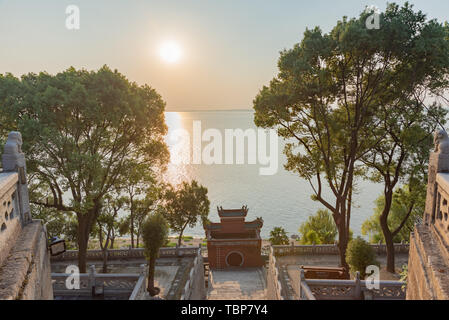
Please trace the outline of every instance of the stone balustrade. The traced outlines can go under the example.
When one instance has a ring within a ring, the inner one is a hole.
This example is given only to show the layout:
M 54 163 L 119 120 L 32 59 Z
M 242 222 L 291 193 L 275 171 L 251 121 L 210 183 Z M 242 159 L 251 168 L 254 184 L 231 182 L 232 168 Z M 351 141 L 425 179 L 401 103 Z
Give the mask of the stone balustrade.
M 273 246 L 270 249 L 268 268 L 267 275 L 267 289 L 268 299 L 273 300 L 284 300 L 283 287 L 282 288 L 281 278 L 276 259 Z
M 18 178 L 18 174 L 14 172 L 8 172 L 6 173 L 0 173 L 0 265 L 2 265 L 19 234 L 21 230 L 22 223 L 21 222 L 19 210 L 17 188 Z
M 443 131 L 438 131 L 435 136 L 435 150 L 430 155 L 429 161 L 427 190 L 425 211 L 423 217 L 423 223 L 416 224 L 410 238 L 410 250 L 408 266 L 408 272 L 407 299 L 413 300 L 417 299 L 422 300 L 449 300 L 449 216 L 449 154 L 448 150 L 440 148 L 440 137 L 446 137 L 444 142 L 447 146 L 447 134 Z
M 272 246 L 274 256 L 299 255 L 339 255 L 339 249 L 337 245 L 333 244 L 329 244 L 325 245 L 276 245 Z M 395 253 L 408 253 L 409 249 L 409 244 L 403 243 L 394 244 Z M 386 254 L 386 244 L 370 244 L 377 254 Z
M 53 295 L 50 276 L 50 262 L 49 258 L 47 232 L 41 220 L 32 220 L 29 201 L 25 155 L 21 152 L 22 140 L 20 132 L 10 132 L 2 156 L 2 172 L 0 172 L 0 300 L 9 299 L 31 300 L 36 299 L 52 299 Z
M 354 280 L 332 280 L 310 279 L 305 279 L 304 270 L 301 268 L 300 273 L 299 294 L 300 300 L 405 300 L 406 296 L 405 283 L 400 281 L 379 281 L 376 288 L 374 282 L 366 280 L 361 280 L 358 271 Z M 370 287 L 374 285 L 374 289 Z
M 54 295 L 59 298 L 72 296 L 80 298 L 90 297 L 101 288 L 103 296 L 126 297 L 130 300 L 140 300 L 145 296 L 146 290 L 146 276 L 147 278 L 146 266 L 142 266 L 142 272 L 139 274 L 108 274 L 96 273 L 95 266 L 91 265 L 89 269 L 89 273 L 82 273 L 77 276 L 71 273 L 52 273 L 53 289 Z M 73 279 L 79 276 L 79 288 L 74 285 Z M 70 284 L 70 286 L 67 285 L 67 280 Z
M 128 249 L 108 249 L 107 252 L 108 256 L 108 260 L 135 259 L 145 259 L 144 248 L 132 248 Z M 193 257 L 197 255 L 199 248 L 197 247 L 164 247 L 159 250 L 159 257 L 163 258 L 172 257 Z M 51 262 L 64 261 L 74 261 L 78 260 L 78 250 L 67 250 L 66 252 L 58 256 L 51 257 Z M 87 261 L 97 261 L 103 259 L 103 250 L 87 250 Z
M 181 300 L 197 300 L 204 299 L 205 297 L 204 269 L 204 265 L 202 253 L 200 248 L 196 248 L 196 255 L 191 266 L 188 276 L 188 279 L 182 291 L 181 296 Z
M 449 173 L 437 173 L 436 178 L 436 198 L 434 203 L 434 207 L 432 211 L 432 216 L 429 223 L 433 225 L 435 231 L 442 240 L 442 242 L 446 245 L 446 249 L 449 245 Z M 447 257 L 449 258 L 449 251 L 443 251 L 444 252 L 448 253 Z

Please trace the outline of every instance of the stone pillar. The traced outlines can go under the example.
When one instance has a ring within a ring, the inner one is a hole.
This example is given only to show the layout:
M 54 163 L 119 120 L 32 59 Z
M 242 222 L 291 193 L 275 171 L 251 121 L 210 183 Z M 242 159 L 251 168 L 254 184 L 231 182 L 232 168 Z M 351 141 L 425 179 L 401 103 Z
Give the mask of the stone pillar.
M 19 204 L 20 214 L 22 225 L 25 225 L 32 221 L 29 200 L 29 195 L 27 182 L 26 163 L 25 156 L 21 149 L 22 143 L 22 137 L 20 132 L 13 132 L 15 131 L 9 133 L 7 141 L 4 148 L 4 152 L 2 156 L 2 164 L 4 172 L 17 172 L 19 176 L 17 189 Z

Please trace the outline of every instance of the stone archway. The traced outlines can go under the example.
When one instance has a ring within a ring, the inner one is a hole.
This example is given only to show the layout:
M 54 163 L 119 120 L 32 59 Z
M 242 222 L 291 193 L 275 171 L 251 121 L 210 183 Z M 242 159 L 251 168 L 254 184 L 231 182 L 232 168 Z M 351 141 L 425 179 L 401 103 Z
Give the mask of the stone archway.
M 233 251 L 229 253 L 228 253 L 225 260 L 228 267 L 239 267 L 243 265 L 244 261 L 244 257 L 242 253 L 238 251 Z

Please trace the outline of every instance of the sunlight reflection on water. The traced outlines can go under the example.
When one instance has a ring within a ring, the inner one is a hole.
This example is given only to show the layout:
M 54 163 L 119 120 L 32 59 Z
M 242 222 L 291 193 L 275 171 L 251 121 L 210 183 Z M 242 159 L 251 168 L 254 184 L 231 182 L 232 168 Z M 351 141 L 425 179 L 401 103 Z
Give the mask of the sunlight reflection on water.
M 203 165 L 185 164 L 192 156 L 193 121 L 200 119 L 203 131 L 209 128 L 215 128 L 222 132 L 226 129 L 240 128 L 244 130 L 250 128 L 255 128 L 252 111 L 208 111 L 204 112 L 166 112 L 166 121 L 168 128 L 168 134 L 166 140 L 170 150 L 171 160 L 164 179 L 173 184 L 178 184 L 182 181 L 190 181 L 194 179 L 208 188 L 208 195 L 211 203 L 209 218 L 213 221 L 219 221 L 215 207 L 220 206 L 227 208 L 238 208 L 245 204 L 249 206 L 248 221 L 261 216 L 264 220 L 264 226 L 262 230 L 262 237 L 268 237 L 270 230 L 276 226 L 282 226 L 291 234 L 297 234 L 300 223 L 323 207 L 320 203 L 312 201 L 310 197 L 312 191 L 308 182 L 289 172 L 284 169 L 285 157 L 282 153 L 284 144 L 281 140 L 278 149 L 279 165 L 278 172 L 272 176 L 259 176 L 259 165 Z M 351 220 L 351 227 L 355 235 L 359 235 L 361 226 L 364 220 L 373 214 L 374 201 L 380 194 L 382 189 L 381 185 L 365 181 L 358 181 L 358 192 L 354 197 L 355 203 Z M 204 237 L 204 232 L 200 224 L 193 228 L 187 229 L 186 234 Z M 180 128 L 186 131 L 189 137 L 184 137 L 180 134 Z M 203 148 L 208 143 L 202 143 Z

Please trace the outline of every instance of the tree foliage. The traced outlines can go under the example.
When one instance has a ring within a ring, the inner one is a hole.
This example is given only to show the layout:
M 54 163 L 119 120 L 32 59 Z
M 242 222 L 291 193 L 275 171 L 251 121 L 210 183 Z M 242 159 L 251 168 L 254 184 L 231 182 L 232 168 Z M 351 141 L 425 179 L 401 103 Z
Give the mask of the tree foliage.
M 30 199 L 35 204 L 65 212 L 74 212 L 77 218 L 78 226 L 79 267 L 81 272 L 86 272 L 86 253 L 90 232 L 101 212 L 105 196 L 109 193 L 121 188 L 130 169 L 137 165 L 145 166 L 146 170 L 155 171 L 163 169 L 168 159 L 168 153 L 164 138 L 167 129 L 164 120 L 164 103 L 155 90 L 146 85 L 140 86 L 127 80 L 123 75 L 104 66 L 97 71 L 78 70 L 71 68 L 55 75 L 45 73 L 24 75 L 19 81 L 15 81 L 17 98 L 11 97 L 5 102 L 4 106 L 13 127 L 22 133 L 24 144 L 23 149 L 27 156 L 28 171 L 33 174 L 33 183 L 44 197 Z
M 426 186 L 424 183 L 419 186 L 420 192 L 411 193 L 406 185 L 395 190 L 390 211 L 388 218 L 388 225 L 391 230 L 396 230 L 405 220 L 404 224 L 395 235 L 393 239 L 394 243 L 409 242 L 410 234 L 413 230 L 415 223 L 420 220 L 425 208 Z M 380 224 L 380 216 L 383 211 L 385 203 L 384 195 L 381 195 L 375 202 L 376 205 L 374 214 L 363 223 L 362 228 L 362 235 L 368 235 L 371 243 L 385 243 L 385 239 Z
M 289 239 L 286 232 L 284 228 L 280 227 L 274 227 L 273 230 L 270 231 L 270 236 L 269 240 L 272 246 L 273 245 L 285 245 L 289 244 Z
M 407 3 L 400 7 L 395 4 L 389 4 L 385 12 L 380 15 L 381 29 L 366 29 L 366 20 L 373 12 L 366 10 L 357 18 L 349 19 L 345 17 L 328 33 L 323 33 L 319 28 L 307 29 L 301 42 L 289 50 L 282 51 L 278 63 L 279 75 L 271 81 L 269 86 L 264 86 L 254 100 L 256 126 L 278 129 L 278 134 L 287 141 L 284 152 L 287 157 L 286 169 L 295 172 L 310 183 L 313 193 L 313 199 L 320 202 L 331 212 L 338 230 L 340 257 L 341 264 L 347 266 L 345 257 L 348 240 L 355 179 L 366 174 L 366 166 L 360 160 L 381 141 L 372 138 L 373 129 L 381 128 L 384 120 L 395 121 L 390 111 L 387 118 L 380 115 L 386 108 L 395 107 L 409 108 L 410 100 L 419 105 L 422 101 L 413 95 L 417 92 L 430 92 L 437 96 L 446 85 L 449 68 L 449 54 L 448 27 L 434 20 L 428 20 L 422 12 L 413 11 L 412 6 Z M 325 188 L 330 190 L 331 197 L 322 195 Z
M 300 238 L 300 243 L 305 245 L 316 244 L 332 244 L 335 242 L 338 232 L 332 217 L 331 213 L 327 210 L 318 210 L 316 214 L 308 217 L 307 221 L 303 222 L 299 228 Z
M 166 221 L 162 214 L 156 213 L 147 218 L 144 223 L 142 227 L 142 236 L 144 244 L 145 250 L 145 254 L 148 261 L 149 270 L 148 279 L 148 292 L 153 296 L 159 293 L 160 289 L 154 287 L 155 262 L 159 254 L 159 249 L 166 243 L 168 235 L 168 226 Z
M 376 260 L 376 254 L 374 250 L 367 241 L 360 237 L 358 237 L 349 242 L 346 259 L 353 273 L 359 271 L 363 280 L 366 275 L 366 268 L 370 265 L 378 265 L 378 262 Z
M 178 245 L 181 245 L 183 233 L 187 226 L 194 227 L 200 220 L 203 224 L 206 223 L 209 212 L 210 203 L 207 196 L 208 189 L 200 185 L 194 179 L 191 183 L 183 182 L 178 187 L 168 186 L 164 193 L 164 203 L 161 208 L 162 211 L 169 224 L 171 229 L 179 234 L 178 239 Z

